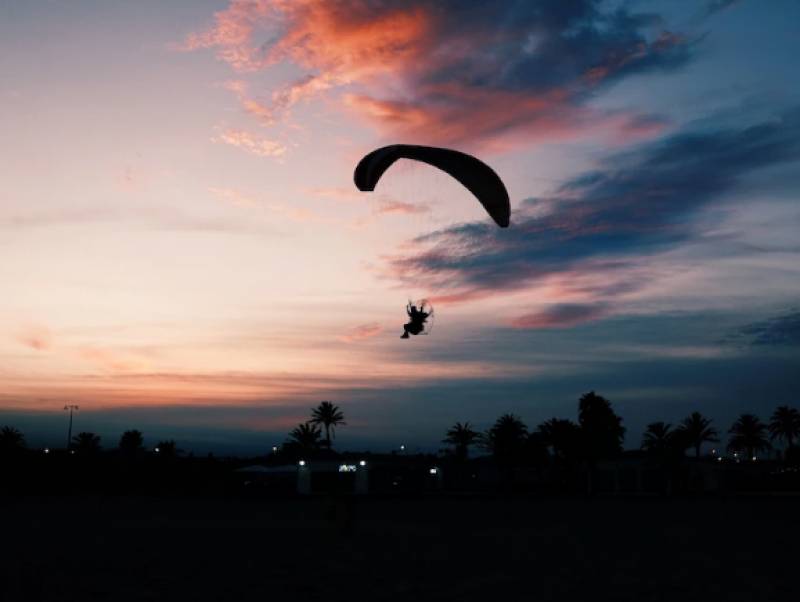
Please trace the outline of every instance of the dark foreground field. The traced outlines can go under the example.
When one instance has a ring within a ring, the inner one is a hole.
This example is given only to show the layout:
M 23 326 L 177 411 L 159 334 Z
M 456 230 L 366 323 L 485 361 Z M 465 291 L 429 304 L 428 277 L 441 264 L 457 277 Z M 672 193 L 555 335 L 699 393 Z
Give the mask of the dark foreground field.
M 537 500 L 533 499 L 358 499 L 352 508 L 323 499 L 269 501 L 108 498 L 33 498 L 2 501 L 2 558 L 0 600 L 117 600 L 227 600 L 480 600 L 484 602 L 524 600 L 798 600 L 798 498 L 664 500 L 654 499 Z

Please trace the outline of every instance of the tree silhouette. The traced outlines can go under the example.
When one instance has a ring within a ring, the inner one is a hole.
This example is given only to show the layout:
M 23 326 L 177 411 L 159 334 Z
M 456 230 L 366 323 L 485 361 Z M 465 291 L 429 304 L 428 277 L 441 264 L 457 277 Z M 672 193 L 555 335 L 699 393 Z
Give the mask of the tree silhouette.
M 646 451 L 653 453 L 661 453 L 670 448 L 673 442 L 675 431 L 672 430 L 671 425 L 663 422 L 655 422 L 648 425 L 643 436 L 641 447 Z
M 157 453 L 160 457 L 167 459 L 171 459 L 177 457 L 178 451 L 174 440 L 165 440 L 159 442 L 156 447 Z
M 682 421 L 678 429 L 679 435 L 688 447 L 693 447 L 695 450 L 695 457 L 699 459 L 701 447 L 705 442 L 719 442 L 718 434 L 717 430 L 710 426 L 712 421 L 704 417 L 698 412 L 694 412 Z
M 341 425 L 345 425 L 343 414 L 338 407 L 329 401 L 322 401 L 318 406 L 312 410 L 312 418 L 310 421 L 312 424 L 323 425 L 325 430 L 325 445 L 329 450 L 331 447 L 331 436 L 335 437 L 335 427 Z
M 524 449 L 527 435 L 527 427 L 515 414 L 503 414 L 495 423 L 482 437 L 482 441 L 484 448 L 491 452 L 498 464 L 508 467 L 520 458 Z
M 72 438 L 72 446 L 76 452 L 86 454 L 92 454 L 98 452 L 100 449 L 100 437 L 94 433 L 88 432 L 81 432 Z
M 124 432 L 120 439 L 119 446 L 120 451 L 127 455 L 132 456 L 140 452 L 143 448 L 143 444 L 144 440 L 141 432 L 137 430 L 129 430 Z
M 574 458 L 578 454 L 580 439 L 580 427 L 575 423 L 567 419 L 552 418 L 540 424 L 537 428 L 545 444 L 552 449 L 553 455 L 557 460 L 565 460 Z
M 770 445 L 766 435 L 767 431 L 767 426 L 760 421 L 757 416 L 750 414 L 742 414 L 732 426 L 729 432 L 732 435 L 728 445 L 728 450 L 746 450 L 748 459 L 754 457 L 756 452 L 769 449 Z
M 625 429 L 622 425 L 622 419 L 614 413 L 608 400 L 592 391 L 582 396 L 579 401 L 579 420 L 585 453 L 590 460 L 614 456 L 622 450 Z
M 26 446 L 24 436 L 19 430 L 13 427 L 5 426 L 0 431 L 0 452 L 9 453 L 17 452 L 23 450 Z
M 290 444 L 293 444 L 302 451 L 309 452 L 316 450 L 319 446 L 321 435 L 321 431 L 320 427 L 310 421 L 300 424 L 289 433 Z
M 527 463 L 533 466 L 540 471 L 548 462 L 548 444 L 541 432 L 537 430 L 529 433 L 525 440 L 524 451 L 525 458 Z
M 776 409 L 771 418 L 769 426 L 770 440 L 781 439 L 786 441 L 788 450 L 792 448 L 794 440 L 800 436 L 800 413 L 797 409 L 786 406 L 781 406 Z
M 462 423 L 458 422 L 449 429 L 443 442 L 454 446 L 456 458 L 461 461 L 465 460 L 468 456 L 468 451 L 469 447 L 477 442 L 480 438 L 480 434 L 472 429 L 469 422 Z

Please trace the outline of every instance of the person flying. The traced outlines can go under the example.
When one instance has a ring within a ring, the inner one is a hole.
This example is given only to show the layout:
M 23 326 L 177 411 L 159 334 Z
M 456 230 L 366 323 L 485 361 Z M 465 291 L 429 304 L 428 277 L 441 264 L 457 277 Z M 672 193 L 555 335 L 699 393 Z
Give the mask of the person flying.
M 404 332 L 400 337 L 404 339 L 408 339 L 410 334 L 415 336 L 420 334 L 424 331 L 426 322 L 430 314 L 425 311 L 425 305 L 421 303 L 419 308 L 415 305 L 409 302 L 406 309 L 407 314 L 409 317 L 410 321 L 403 326 Z

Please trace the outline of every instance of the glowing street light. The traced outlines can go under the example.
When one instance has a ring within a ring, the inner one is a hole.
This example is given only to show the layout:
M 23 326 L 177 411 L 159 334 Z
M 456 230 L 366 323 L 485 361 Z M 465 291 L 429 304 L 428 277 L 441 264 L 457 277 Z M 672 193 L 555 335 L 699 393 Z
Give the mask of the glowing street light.
M 305 460 L 300 460 L 298 463 L 299 466 L 302 467 L 306 466 L 306 464 Z
M 359 460 L 359 466 L 363 467 L 366 466 L 366 462 L 365 460 L 361 460 L 360 462 Z

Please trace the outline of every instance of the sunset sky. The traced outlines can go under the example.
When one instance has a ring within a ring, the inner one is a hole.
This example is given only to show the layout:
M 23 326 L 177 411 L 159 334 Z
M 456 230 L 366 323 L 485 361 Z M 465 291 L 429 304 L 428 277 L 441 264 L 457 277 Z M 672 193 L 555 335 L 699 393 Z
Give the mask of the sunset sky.
M 436 450 L 447 426 L 467 420 L 484 429 L 500 414 L 513 411 L 531 426 L 551 417 L 575 418 L 578 397 L 592 388 L 610 399 L 628 427 L 626 447 L 638 447 L 644 425 L 657 419 L 675 423 L 695 408 L 710 416 L 723 433 L 743 410 L 768 418 L 777 404 L 800 404 L 800 86 L 797 82 L 800 5 L 796 0 L 524 1 L 415 0 L 0 1 L 0 358 L 0 423 L 19 427 L 33 446 L 65 444 L 65 403 L 80 404 L 74 429 L 96 431 L 110 448 L 128 427 L 143 430 L 147 445 L 169 436 L 187 451 L 260 452 L 275 444 L 322 399 L 340 404 L 349 423 L 337 432 L 340 447 L 387 449 L 401 444 Z M 478 155 L 503 177 L 512 201 L 511 227 L 499 230 L 468 192 L 442 172 L 406 161 L 393 166 L 373 193 L 360 193 L 352 183 L 353 168 L 362 154 L 389 142 L 455 147 Z M 431 336 L 400 340 L 406 300 L 432 297 L 437 318 Z

